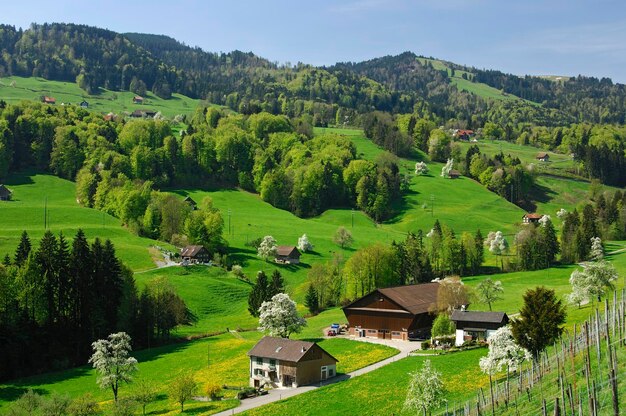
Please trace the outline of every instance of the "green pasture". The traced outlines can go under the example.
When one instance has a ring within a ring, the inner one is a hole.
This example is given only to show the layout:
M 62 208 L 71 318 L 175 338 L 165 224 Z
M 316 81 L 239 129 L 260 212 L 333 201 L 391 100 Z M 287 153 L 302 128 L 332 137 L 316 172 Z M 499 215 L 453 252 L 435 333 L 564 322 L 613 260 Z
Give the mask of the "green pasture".
M 155 250 L 150 248 L 156 241 L 136 236 L 122 226 L 118 219 L 97 210 L 83 207 L 76 202 L 74 183 L 51 175 L 30 173 L 10 174 L 4 184 L 13 191 L 12 201 L 0 201 L 0 255 L 2 259 L 6 253 L 13 256 L 23 230 L 27 230 L 35 250 L 38 245 L 38 241 L 45 233 L 44 212 L 47 212 L 48 227 L 56 236 L 60 231 L 69 239 L 73 238 L 79 228 L 83 229 L 88 239 L 92 240 L 96 237 L 103 239 L 111 239 L 116 249 L 117 256 L 134 270 L 144 270 L 154 267 L 153 258 L 159 258 L 160 254 Z
M 172 94 L 172 98 L 165 100 L 160 98 L 148 91 L 144 97 L 144 104 L 133 104 L 134 93 L 127 91 L 115 91 L 100 89 L 98 94 L 89 95 L 75 83 L 70 82 L 52 81 L 34 77 L 25 78 L 13 76 L 0 78 L 0 99 L 10 103 L 15 103 L 23 100 L 34 101 L 39 101 L 42 95 L 50 96 L 56 99 L 56 106 L 60 106 L 62 103 L 78 105 L 84 100 L 89 103 L 89 109 L 106 114 L 112 112 L 117 114 L 130 113 L 137 109 L 147 109 L 161 112 L 165 116 L 171 118 L 179 114 L 192 114 L 198 105 L 199 101 L 179 94 Z

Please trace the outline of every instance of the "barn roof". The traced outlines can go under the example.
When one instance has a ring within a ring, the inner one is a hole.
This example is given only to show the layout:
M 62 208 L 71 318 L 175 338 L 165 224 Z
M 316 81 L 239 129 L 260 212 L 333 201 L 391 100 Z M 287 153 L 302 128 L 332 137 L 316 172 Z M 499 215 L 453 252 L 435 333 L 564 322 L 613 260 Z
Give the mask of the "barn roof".
M 194 206 L 198 205 L 197 204 L 190 196 L 188 196 L 184 198 L 183 202 L 189 203 L 190 204 Z
M 300 254 L 299 250 L 296 247 L 292 246 L 277 246 L 276 253 L 279 256 L 290 256 L 294 255 L 295 256 L 299 256 Z
M 378 289 L 363 297 L 356 300 L 343 309 L 362 310 L 369 310 L 369 308 L 364 308 L 352 305 L 357 304 L 362 299 L 376 292 L 385 297 L 410 313 L 415 315 L 430 312 L 435 304 L 436 305 L 439 286 L 438 282 L 400 286 Z M 400 311 L 394 310 L 389 310 L 388 312 L 398 313 Z
M 450 176 L 459 176 L 462 174 L 457 170 L 450 170 L 448 174 Z
M 528 213 L 524 215 L 523 218 L 534 219 L 540 220 L 543 216 L 543 214 L 532 213 Z
M 184 257 L 193 257 L 199 254 L 200 251 L 204 249 L 205 248 L 201 245 L 191 245 L 184 247 L 181 251 L 181 256 Z
M 545 152 L 539 152 L 541 153 L 537 153 L 536 158 L 537 159 L 546 158 L 544 157 L 549 157 L 549 155 Z
M 451 316 L 451 320 L 457 322 L 467 322 L 490 323 L 501 324 L 508 320 L 508 316 L 503 312 L 492 312 L 472 311 L 468 311 L 454 310 Z
M 338 360 L 318 345 L 312 342 L 265 336 L 248 352 L 248 356 L 254 356 L 292 362 L 299 362 L 311 348 L 318 348 L 328 355 L 336 361 Z

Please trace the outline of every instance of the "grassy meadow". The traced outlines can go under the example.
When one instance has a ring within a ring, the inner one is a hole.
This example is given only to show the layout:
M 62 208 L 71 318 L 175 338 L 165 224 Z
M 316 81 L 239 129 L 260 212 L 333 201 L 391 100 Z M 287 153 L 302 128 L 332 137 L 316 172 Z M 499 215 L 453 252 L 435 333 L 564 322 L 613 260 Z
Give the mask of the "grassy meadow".
M 172 94 L 172 98 L 167 100 L 162 99 L 149 92 L 142 98 L 146 99 L 143 104 L 133 104 L 134 93 L 127 91 L 112 91 L 104 89 L 100 89 L 98 94 L 90 95 L 78 87 L 77 83 L 46 80 L 42 78 L 32 77 L 27 78 L 15 76 L 0 78 L 0 99 L 10 103 L 14 103 L 24 100 L 39 101 L 42 95 L 50 96 L 56 99 L 56 105 L 60 107 L 61 103 L 78 105 L 84 100 L 89 103 L 89 109 L 105 114 L 111 112 L 118 114 L 129 113 L 137 109 L 147 109 L 161 112 L 164 116 L 171 118 L 179 114 L 192 114 L 198 105 L 199 101 L 179 94 Z

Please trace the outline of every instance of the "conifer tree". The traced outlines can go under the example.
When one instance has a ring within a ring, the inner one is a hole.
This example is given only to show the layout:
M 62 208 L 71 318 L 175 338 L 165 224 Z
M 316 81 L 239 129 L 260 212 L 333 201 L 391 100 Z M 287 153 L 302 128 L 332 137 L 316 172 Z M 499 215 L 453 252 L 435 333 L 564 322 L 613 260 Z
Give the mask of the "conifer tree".
M 312 314 L 316 314 L 319 310 L 319 303 L 317 290 L 315 288 L 312 284 L 310 284 L 306 294 L 304 304 L 309 310 Z
M 268 291 L 268 281 L 265 272 L 259 271 L 257 274 L 257 278 L 256 282 L 251 291 L 249 295 L 248 302 L 248 310 L 253 317 L 259 317 L 259 309 L 261 305 L 266 299 Z
M 31 249 L 31 243 L 27 232 L 23 231 L 21 235 L 20 242 L 16 250 L 14 258 L 14 263 L 18 266 L 22 266 L 27 259 L 30 253 Z
M 279 270 L 275 270 L 272 274 L 272 279 L 268 286 L 268 289 L 264 301 L 268 301 L 275 295 L 279 293 L 284 293 L 285 291 L 284 280 Z

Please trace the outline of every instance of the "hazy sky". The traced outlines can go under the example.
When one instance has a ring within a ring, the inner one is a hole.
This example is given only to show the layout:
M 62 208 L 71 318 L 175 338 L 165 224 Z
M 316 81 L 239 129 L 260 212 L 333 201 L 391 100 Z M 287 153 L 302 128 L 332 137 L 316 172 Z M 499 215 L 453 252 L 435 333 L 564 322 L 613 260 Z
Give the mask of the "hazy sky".
M 208 51 L 248 50 L 273 61 L 295 63 L 299 61 L 319 65 L 345 61 L 356 61 L 408 51 L 481 68 L 497 69 L 517 74 L 542 74 L 607 76 L 626 84 L 626 0 L 545 0 L 351 0 L 341 1 L 321 0 L 305 2 L 294 0 L 245 1 L 179 0 L 174 1 L 106 0 L 66 0 L 14 1 L 1 4 L 2 22 L 25 28 L 33 22 L 67 22 L 87 24 L 122 32 L 143 32 L 169 35 L 191 46 L 198 46 Z

